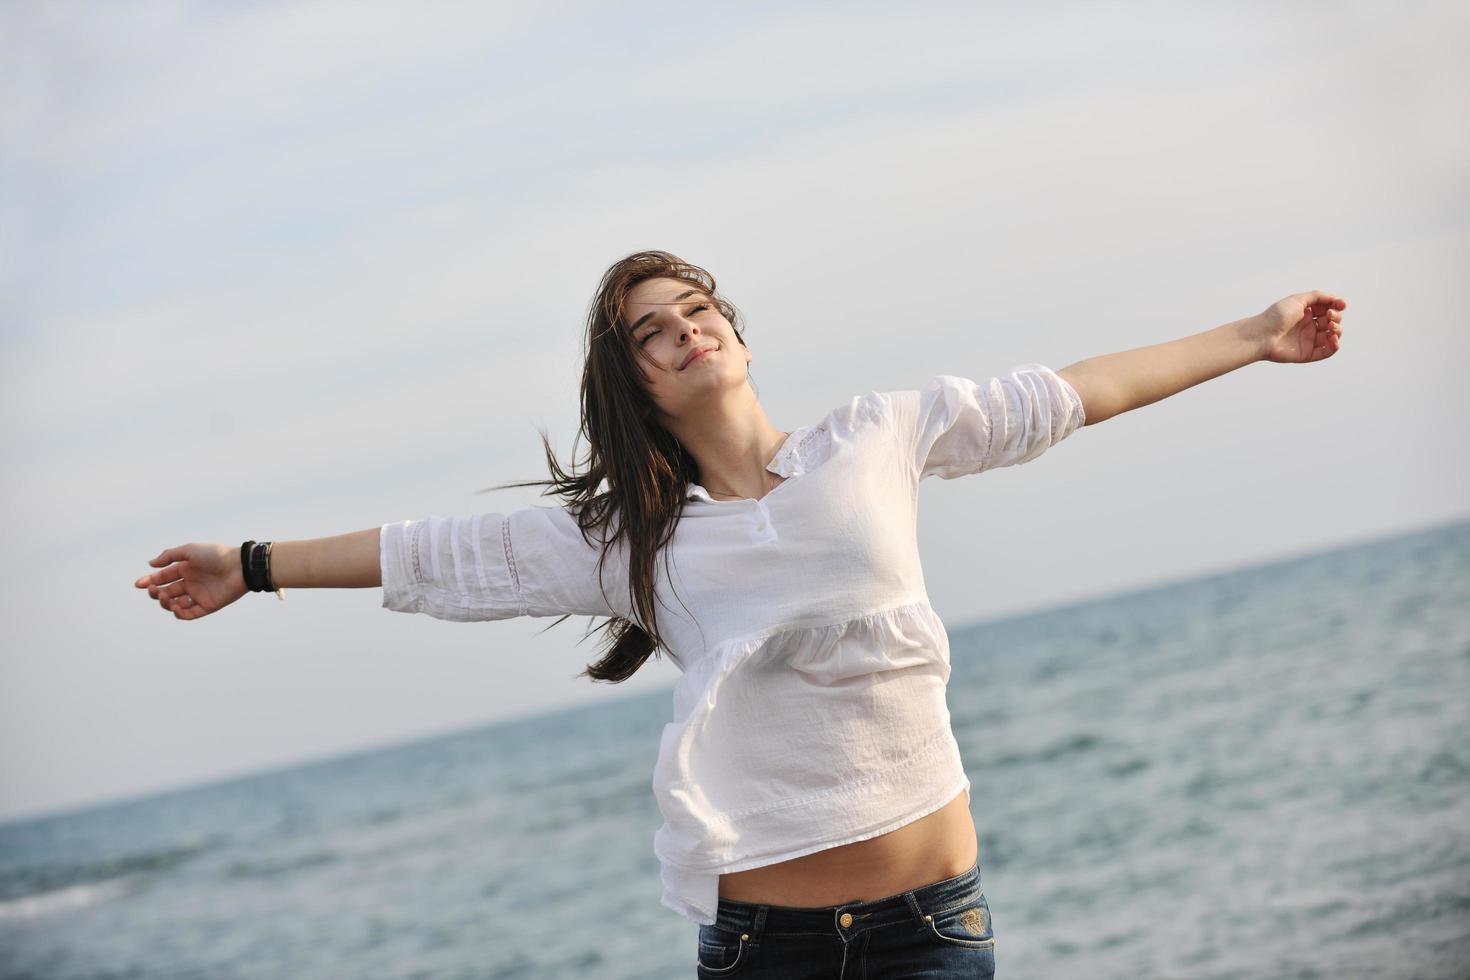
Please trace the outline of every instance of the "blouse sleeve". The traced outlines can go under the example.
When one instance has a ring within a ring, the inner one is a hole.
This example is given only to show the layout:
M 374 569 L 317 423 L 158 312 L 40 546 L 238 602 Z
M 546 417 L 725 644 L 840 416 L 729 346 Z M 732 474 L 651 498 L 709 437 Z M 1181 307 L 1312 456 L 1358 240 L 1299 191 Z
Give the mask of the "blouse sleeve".
M 1004 376 L 981 382 L 950 375 L 934 375 L 920 391 L 890 392 L 886 396 L 903 448 L 908 452 L 918 479 L 933 476 L 948 479 L 1032 460 L 1085 424 L 1082 399 L 1070 384 L 1045 365 L 1031 363 L 1017 366 Z
M 566 508 L 537 506 L 505 513 L 492 513 L 402 521 L 381 526 L 380 553 L 384 608 L 401 612 L 423 612 L 435 618 L 456 621 L 500 620 L 521 616 L 544 617 L 574 614 L 621 616 L 613 604 L 621 604 L 619 588 L 626 590 L 617 546 L 610 552 L 600 586 L 598 578 L 599 545 L 584 540 L 574 514 Z

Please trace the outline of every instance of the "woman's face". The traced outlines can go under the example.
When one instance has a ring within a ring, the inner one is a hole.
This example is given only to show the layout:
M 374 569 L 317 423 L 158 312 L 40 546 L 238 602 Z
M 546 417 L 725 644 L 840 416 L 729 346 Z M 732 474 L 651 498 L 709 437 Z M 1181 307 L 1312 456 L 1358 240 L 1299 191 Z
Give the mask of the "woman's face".
M 723 390 L 746 384 L 751 354 L 735 335 L 735 330 L 700 286 L 680 279 L 660 278 L 641 281 L 628 292 L 624 306 L 625 322 L 631 329 L 633 343 L 648 360 L 642 366 L 644 386 L 659 409 L 668 416 L 679 416 L 689 407 Z

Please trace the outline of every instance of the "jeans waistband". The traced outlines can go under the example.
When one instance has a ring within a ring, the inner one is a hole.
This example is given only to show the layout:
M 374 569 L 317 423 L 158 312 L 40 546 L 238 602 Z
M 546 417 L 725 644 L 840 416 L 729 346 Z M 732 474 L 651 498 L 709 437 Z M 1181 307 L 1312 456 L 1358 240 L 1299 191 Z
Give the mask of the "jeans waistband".
M 794 907 L 743 902 L 722 898 L 718 900 L 715 927 L 738 933 L 748 933 L 754 938 L 764 934 L 820 933 L 848 938 L 864 930 L 896 922 L 908 921 L 922 929 L 925 915 L 936 915 L 967 903 L 980 893 L 981 876 L 977 862 L 967 872 L 902 893 L 871 901 L 820 907 Z

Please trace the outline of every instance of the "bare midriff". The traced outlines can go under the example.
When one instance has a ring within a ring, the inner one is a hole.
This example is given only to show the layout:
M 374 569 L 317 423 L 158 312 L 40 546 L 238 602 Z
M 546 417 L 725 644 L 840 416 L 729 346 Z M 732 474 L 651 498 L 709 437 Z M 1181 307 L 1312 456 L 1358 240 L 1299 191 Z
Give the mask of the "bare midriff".
M 779 863 L 720 876 L 718 897 L 736 901 L 793 907 L 821 907 L 886 898 L 967 872 L 978 860 L 977 836 L 964 791 L 945 806 L 907 825 L 877 837 L 842 845 Z

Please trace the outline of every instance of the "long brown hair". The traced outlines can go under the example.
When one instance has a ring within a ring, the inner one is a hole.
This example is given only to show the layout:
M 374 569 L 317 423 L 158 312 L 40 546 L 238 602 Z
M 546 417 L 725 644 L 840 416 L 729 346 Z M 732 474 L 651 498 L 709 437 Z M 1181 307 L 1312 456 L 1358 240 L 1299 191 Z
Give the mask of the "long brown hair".
M 604 629 L 603 656 L 577 675 L 614 683 L 629 679 L 657 649 L 669 650 L 657 630 L 655 559 L 672 535 L 685 503 L 687 484 L 697 479 L 697 466 L 691 454 L 656 420 L 654 403 L 641 385 L 636 360 L 648 356 L 636 346 L 623 318 L 625 299 L 633 287 L 646 279 L 665 278 L 684 280 L 708 293 L 744 347 L 740 312 L 718 293 L 714 277 L 707 271 L 663 250 L 638 251 L 615 262 L 604 274 L 589 307 L 584 347 L 579 438 L 587 441 L 585 469 L 580 474 L 562 469 L 544 431 L 540 432 L 551 478 L 498 485 L 491 488 L 545 486 L 541 496 L 560 496 L 577 517 L 584 538 L 591 546 L 594 529 L 603 543 L 598 568 L 600 573 L 612 549 L 626 536 L 630 604 L 638 623 L 614 616 L 588 632 Z

